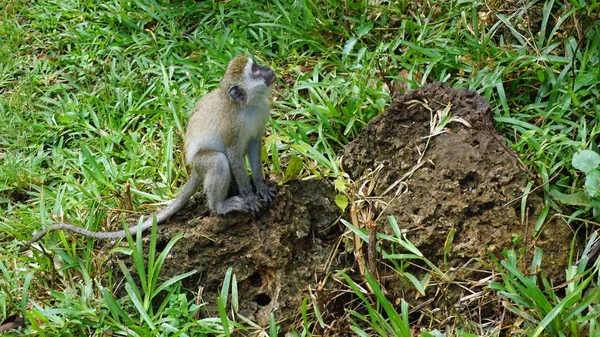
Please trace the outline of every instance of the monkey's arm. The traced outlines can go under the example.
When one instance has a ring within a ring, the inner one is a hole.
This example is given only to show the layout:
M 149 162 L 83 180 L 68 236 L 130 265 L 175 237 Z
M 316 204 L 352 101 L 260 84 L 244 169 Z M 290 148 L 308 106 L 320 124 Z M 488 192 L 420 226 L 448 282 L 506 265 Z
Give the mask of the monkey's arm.
M 254 182 L 256 189 L 256 194 L 261 198 L 267 202 L 269 202 L 273 199 L 275 195 L 275 191 L 264 184 L 263 178 L 263 174 L 261 156 L 261 142 L 260 138 L 256 138 L 251 141 L 249 145 L 248 155 L 253 177 Z
M 247 173 L 245 159 L 245 154 L 237 148 L 232 147 L 226 150 L 226 155 L 230 166 L 231 172 L 239 189 L 240 195 L 248 205 L 249 209 L 253 212 L 258 212 L 260 207 L 258 197 L 253 192 L 249 177 Z

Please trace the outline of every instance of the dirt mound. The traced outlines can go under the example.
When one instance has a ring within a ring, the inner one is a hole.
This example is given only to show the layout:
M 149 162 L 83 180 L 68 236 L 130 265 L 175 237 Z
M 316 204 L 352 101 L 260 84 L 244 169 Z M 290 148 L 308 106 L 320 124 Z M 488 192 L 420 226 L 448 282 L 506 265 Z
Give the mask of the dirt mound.
M 517 157 L 504 143 L 493 127 L 492 113 L 486 100 L 471 91 L 454 89 L 443 83 L 436 83 L 402 96 L 396 96 L 388 111 L 372 120 L 359 137 L 345 148 L 344 167 L 355 180 L 377 167 L 382 166 L 374 193 L 389 205 L 378 212 L 395 216 L 401 228 L 408 230 L 408 238 L 429 260 L 454 274 L 456 278 L 477 277 L 483 261 L 488 260 L 488 247 L 498 255 L 505 248 L 524 248 L 529 260 L 535 247 L 543 248 L 542 272 L 554 279 L 563 278 L 572 236 L 569 226 L 549 218 L 541 235 L 533 237 L 532 230 L 542 207 L 541 199 L 533 194 L 528 196 L 525 222 L 520 219 L 520 200 L 527 182 L 527 176 L 519 167 Z M 279 189 L 275 203 L 256 219 L 246 215 L 210 218 L 200 195 L 166 224 L 159 226 L 161 246 L 177 233 L 184 232 L 185 236 L 173 249 L 165 274 L 169 276 L 195 270 L 200 272 L 184 281 L 184 286 L 192 292 L 198 292 L 201 284 L 209 315 L 217 315 L 215 299 L 227 269 L 231 266 L 237 278 L 240 313 L 264 326 L 268 325 L 268 316 L 271 312 L 284 329 L 296 315 L 309 286 L 313 288 L 325 269 L 335 241 L 341 234 L 336 223 L 340 210 L 334 204 L 335 191 L 325 181 L 294 181 Z M 410 293 L 415 289 L 393 276 L 382 279 L 390 296 L 404 297 L 414 305 Z M 431 124 L 432 116 L 445 109 L 471 126 L 459 121 L 448 123 L 446 132 L 428 138 L 436 126 Z M 384 191 L 401 180 L 406 189 L 396 197 Z M 462 289 L 457 287 L 459 292 L 444 294 L 444 299 L 450 305 L 455 305 Z M 444 247 L 450 231 L 455 231 L 450 250 L 445 257 Z M 328 311 L 343 313 L 343 308 L 333 309 L 328 302 Z M 379 222 L 384 231 L 389 231 L 384 220 Z
M 337 222 L 340 211 L 333 201 L 335 196 L 332 188 L 325 181 L 295 181 L 278 188 L 276 199 L 269 208 L 255 219 L 247 215 L 229 215 L 225 217 L 209 217 L 202 195 L 198 195 L 181 211 L 167 223 L 159 227 L 159 252 L 176 233 L 185 232 L 184 237 L 172 249 L 170 259 L 166 264 L 163 275 L 170 276 L 194 270 L 199 272 L 184 280 L 183 285 L 192 292 L 198 292 L 200 285 L 203 289 L 202 299 L 208 303 L 208 314 L 217 317 L 216 299 L 227 269 L 232 268 L 237 280 L 240 313 L 264 326 L 268 326 L 268 315 L 273 312 L 277 321 L 285 320 L 281 325 L 286 326 L 297 315 L 309 283 L 314 283 L 314 272 L 323 270 L 330 251 L 329 239 L 339 237 Z
M 407 237 L 433 263 L 447 266 L 467 277 L 481 266 L 481 260 L 489 260 L 488 247 L 499 256 L 503 248 L 523 248 L 529 254 L 525 262 L 528 267 L 535 246 L 543 249 L 542 272 L 556 280 L 563 278 L 573 234 L 565 223 L 549 218 L 540 236 L 533 237 L 532 230 L 542 209 L 542 199 L 533 194 L 528 195 L 525 221 L 521 221 L 521 201 L 528 176 L 521 170 L 516 154 L 509 149 L 493 127 L 492 113 L 486 100 L 472 91 L 454 89 L 446 83 L 435 83 L 395 98 L 387 111 L 373 119 L 363 133 L 345 148 L 343 167 L 355 179 L 378 166 L 383 165 L 374 193 L 390 205 L 382 212 L 395 216 L 400 227 L 408 231 Z M 449 111 L 452 117 L 459 117 L 470 124 L 470 128 L 459 120 L 447 124 L 447 132 L 429 137 L 435 126 L 431 124 L 433 114 L 444 110 Z M 404 180 L 406 191 L 395 198 L 390 193 L 383 195 L 388 187 L 412 170 L 413 174 Z M 444 265 L 444 247 L 452 229 L 456 232 Z M 380 226 L 386 226 L 385 217 L 380 217 Z M 468 264 L 468 268 L 457 268 Z

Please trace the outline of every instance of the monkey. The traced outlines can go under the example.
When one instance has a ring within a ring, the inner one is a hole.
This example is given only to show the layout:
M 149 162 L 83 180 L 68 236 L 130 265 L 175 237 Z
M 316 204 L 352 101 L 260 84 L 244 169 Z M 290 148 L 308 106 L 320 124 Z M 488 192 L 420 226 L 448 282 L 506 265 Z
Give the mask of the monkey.
M 275 72 L 268 67 L 256 64 L 251 57 L 240 55 L 230 61 L 218 88 L 213 90 L 200 99 L 196 104 L 186 127 L 184 142 L 184 149 L 186 164 L 191 167 L 191 174 L 182 187 L 177 197 L 165 208 L 145 220 L 142 224 L 129 227 L 129 232 L 135 236 L 140 225 L 143 232 L 152 226 L 154 220 L 158 224 L 166 220 L 182 208 L 196 192 L 202 183 L 210 211 L 221 216 L 235 211 L 256 214 L 260 209 L 260 200 L 270 203 L 275 198 L 275 190 L 264 184 L 261 157 L 261 140 L 270 117 L 269 97 L 272 86 L 276 79 Z M 57 223 L 42 230 L 21 247 L 21 251 L 27 250 L 32 244 L 40 239 L 50 230 L 67 230 L 87 237 L 99 239 L 118 239 L 126 236 L 125 230 L 110 232 L 94 232 L 66 223 Z M 240 194 L 227 197 L 233 181 Z M 251 183 L 246 167 L 246 155 L 250 164 L 253 179 Z

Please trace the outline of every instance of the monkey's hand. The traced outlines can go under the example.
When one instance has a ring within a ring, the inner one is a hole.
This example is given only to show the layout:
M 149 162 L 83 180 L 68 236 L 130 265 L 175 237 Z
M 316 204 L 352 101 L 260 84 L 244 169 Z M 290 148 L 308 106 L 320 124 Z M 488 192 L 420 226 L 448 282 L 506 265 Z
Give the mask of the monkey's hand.
M 256 184 L 256 193 L 260 199 L 264 200 L 265 202 L 269 203 L 274 199 L 276 190 L 272 188 L 271 188 L 262 182 Z

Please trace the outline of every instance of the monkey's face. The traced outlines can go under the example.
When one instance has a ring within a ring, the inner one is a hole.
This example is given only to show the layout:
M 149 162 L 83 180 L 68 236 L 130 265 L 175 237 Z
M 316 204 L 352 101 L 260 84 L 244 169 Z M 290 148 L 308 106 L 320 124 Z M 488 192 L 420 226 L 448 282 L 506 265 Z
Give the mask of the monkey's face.
M 270 89 L 276 79 L 274 71 L 268 67 L 255 64 L 251 57 L 239 56 L 232 60 L 228 66 L 226 73 L 220 85 L 227 90 L 230 98 L 234 101 L 240 104 L 249 104 L 257 99 L 263 101 L 268 98 Z
M 259 90 L 262 89 L 269 89 L 276 79 L 276 76 L 273 70 L 268 67 L 256 64 L 253 60 L 249 58 L 248 63 L 246 69 L 246 75 L 248 83 L 250 83 L 252 87 L 254 87 Z
M 268 67 L 259 65 L 253 62 L 252 64 L 251 71 L 251 77 L 254 79 L 263 79 L 265 86 L 269 87 L 273 84 L 276 79 L 276 76 L 273 70 Z

